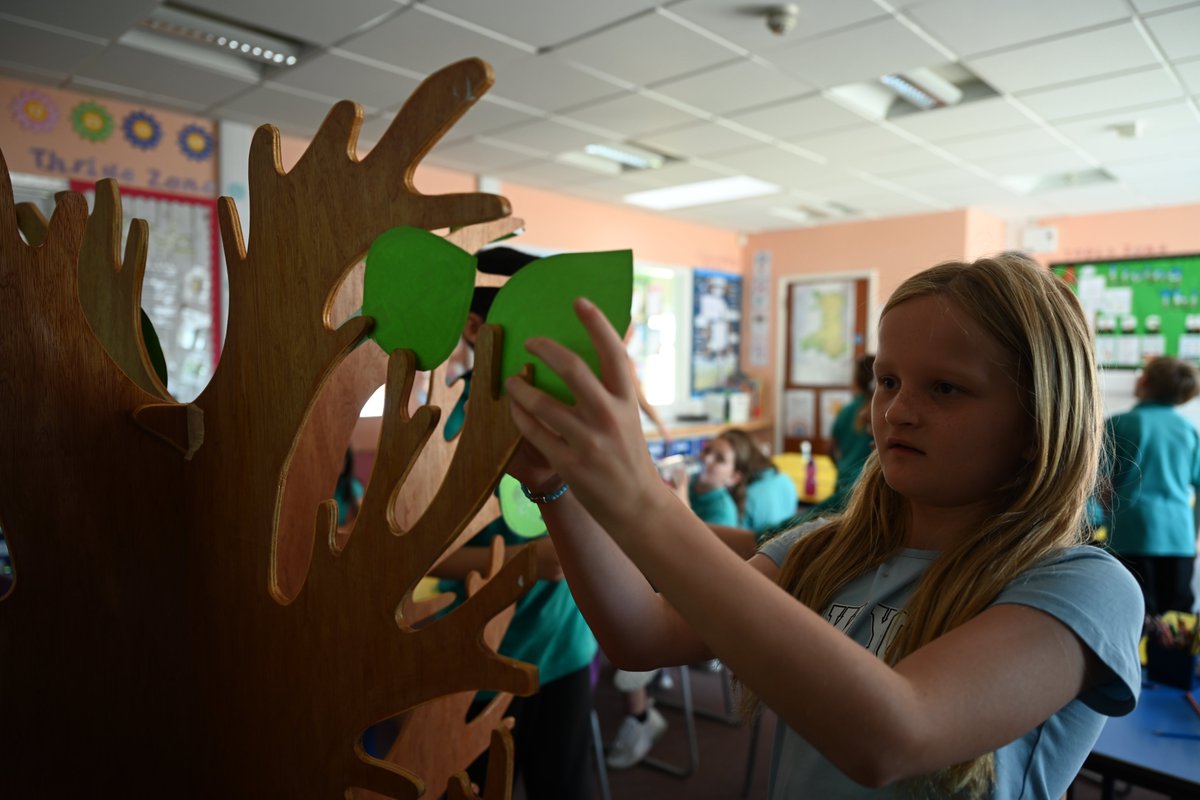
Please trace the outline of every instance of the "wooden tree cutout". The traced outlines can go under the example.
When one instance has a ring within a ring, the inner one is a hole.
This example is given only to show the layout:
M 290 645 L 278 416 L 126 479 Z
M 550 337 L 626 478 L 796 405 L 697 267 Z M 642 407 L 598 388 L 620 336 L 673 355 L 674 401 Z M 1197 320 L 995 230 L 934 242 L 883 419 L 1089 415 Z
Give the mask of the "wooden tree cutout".
M 427 196 L 415 191 L 412 176 L 420 159 L 493 82 L 489 66 L 473 58 L 440 70 L 419 86 L 377 146 L 360 162 L 354 152 L 362 111 L 350 101 L 336 104 L 294 170 L 281 169 L 278 132 L 266 125 L 254 137 L 250 157 L 250 237 L 246 246 L 233 202 L 223 198 L 219 215 L 229 273 L 229 320 L 223 356 L 208 388 L 191 404 L 174 403 L 154 377 L 135 323 L 146 237 L 135 232 L 122 264 L 118 260 L 119 203 L 114 185 L 100 188 L 91 218 L 81 195 L 63 193 L 49 223 L 14 207 L 7 168 L 0 162 L 0 463 L 0 524 L 9 540 L 17 580 L 0 605 L 0 771 L 14 796 L 159 794 L 200 797 L 344 797 L 354 787 L 395 798 L 416 798 L 426 791 L 420 764 L 400 765 L 367 757 L 358 741 L 367 725 L 444 697 L 484 689 L 528 695 L 537 687 L 534 667 L 497 656 L 489 624 L 535 580 L 532 553 L 526 549 L 504 562 L 496 550 L 489 580 L 472 580 L 466 603 L 438 619 L 420 619 L 411 591 L 483 506 L 519 439 L 497 387 L 500 331 L 487 326 L 479 338 L 472 409 L 427 508 L 408 526 L 397 525 L 396 496 L 440 421 L 434 406 L 407 413 L 414 372 L 412 353 L 400 350 L 386 359 L 386 410 L 377 463 L 352 535 L 336 537 L 336 505 L 327 498 L 354 418 L 382 362 L 362 342 L 372 320 L 353 316 L 334 328 L 340 288 L 376 236 L 396 224 L 438 229 L 505 219 L 510 207 L 502 197 L 476 193 Z M 493 735 L 494 764 L 483 795 L 494 800 L 510 795 L 511 740 L 502 729 Z M 451 796 L 471 796 L 457 778 L 448 785 Z M 22 242 L 17 225 L 35 233 Z

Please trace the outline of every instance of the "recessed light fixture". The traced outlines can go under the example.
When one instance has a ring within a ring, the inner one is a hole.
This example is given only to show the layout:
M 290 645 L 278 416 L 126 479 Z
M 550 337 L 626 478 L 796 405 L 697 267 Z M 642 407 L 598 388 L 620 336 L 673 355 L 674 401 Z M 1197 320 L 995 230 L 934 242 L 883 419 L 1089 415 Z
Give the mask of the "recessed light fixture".
M 627 194 L 622 198 L 626 203 L 656 210 L 669 210 L 711 204 L 778 193 L 782 189 L 777 185 L 747 176 L 735 176 Z
M 612 161 L 634 170 L 659 169 L 668 161 L 666 156 L 634 146 L 625 144 L 618 146 L 606 144 L 587 144 L 584 149 L 585 153 Z
M 925 68 L 917 68 L 904 73 L 895 73 L 882 76 L 880 82 L 913 105 L 923 110 L 928 110 L 958 103 L 963 98 L 963 93 L 957 86 L 938 75 L 932 70 Z
M 149 32 L 235 55 L 260 65 L 295 65 L 301 55 L 302 45 L 275 35 L 247 28 L 213 17 L 167 4 L 155 8 L 148 17 L 141 22 L 141 27 Z M 135 36 L 133 41 L 124 43 L 140 46 L 139 40 Z

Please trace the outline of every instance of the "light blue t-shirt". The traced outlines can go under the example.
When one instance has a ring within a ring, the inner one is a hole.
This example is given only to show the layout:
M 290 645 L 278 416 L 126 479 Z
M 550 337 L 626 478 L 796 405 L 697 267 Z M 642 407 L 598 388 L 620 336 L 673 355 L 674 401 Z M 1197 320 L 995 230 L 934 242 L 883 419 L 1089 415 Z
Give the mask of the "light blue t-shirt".
M 996 752 L 996 784 L 990 797 L 1000 800 L 1031 800 L 1063 796 L 1099 735 L 1106 716 L 1126 715 L 1134 708 L 1142 680 L 1137 647 L 1144 613 L 1141 591 L 1128 571 L 1108 553 L 1092 546 L 1070 548 L 1049 561 L 1028 570 L 1004 588 L 993 604 L 1015 603 L 1039 609 L 1062 621 L 1095 653 L 1112 674 L 1108 681 L 1080 696 L 1036 728 Z M 880 657 L 905 620 L 904 608 L 926 568 L 938 555 L 937 551 L 906 549 L 884 564 L 850 582 L 823 612 L 828 621 Z M 771 768 L 770 795 L 771 800 L 822 797 L 853 798 L 908 798 L 907 787 L 866 788 L 850 780 L 795 732 L 781 722 L 777 729 Z M 807 525 L 770 540 L 760 551 L 780 566 L 798 535 L 817 526 Z
M 739 521 L 740 527 L 751 530 L 758 536 L 767 530 L 782 523 L 796 514 L 798 499 L 795 483 L 791 477 L 780 472 L 773 467 L 764 470 L 747 484 L 744 511 Z

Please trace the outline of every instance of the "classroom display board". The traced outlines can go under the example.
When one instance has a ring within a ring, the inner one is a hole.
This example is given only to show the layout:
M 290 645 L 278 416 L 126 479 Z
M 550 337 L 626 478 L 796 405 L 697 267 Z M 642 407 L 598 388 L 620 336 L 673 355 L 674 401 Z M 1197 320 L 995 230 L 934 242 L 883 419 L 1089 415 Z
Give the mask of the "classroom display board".
M 1200 365 L 1200 257 L 1191 255 L 1051 265 L 1051 270 L 1065 280 L 1076 292 L 1094 331 L 1097 363 L 1102 367 L 1133 370 L 1155 356 L 1176 356 Z

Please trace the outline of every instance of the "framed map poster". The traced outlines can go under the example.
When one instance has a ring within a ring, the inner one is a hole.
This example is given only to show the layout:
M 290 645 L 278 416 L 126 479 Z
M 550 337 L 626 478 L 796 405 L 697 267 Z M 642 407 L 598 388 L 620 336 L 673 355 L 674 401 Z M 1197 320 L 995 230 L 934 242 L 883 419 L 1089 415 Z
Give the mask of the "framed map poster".
M 788 367 L 788 383 L 821 386 L 844 386 L 852 373 L 855 353 L 854 329 L 855 281 L 840 282 L 798 283 L 791 288 L 789 316 L 790 325 L 789 338 L 791 349 Z

